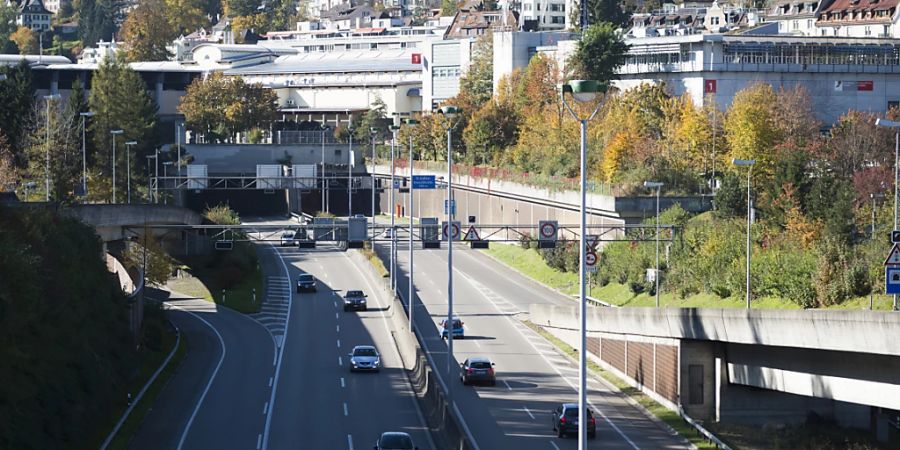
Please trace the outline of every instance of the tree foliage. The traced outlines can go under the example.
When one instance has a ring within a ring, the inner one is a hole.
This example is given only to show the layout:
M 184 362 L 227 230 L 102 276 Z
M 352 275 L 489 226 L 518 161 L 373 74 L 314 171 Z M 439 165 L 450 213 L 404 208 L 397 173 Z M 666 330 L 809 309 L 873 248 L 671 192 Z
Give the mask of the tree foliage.
M 11 35 L 16 31 L 17 27 L 15 20 L 17 15 L 17 11 L 15 7 L 15 3 L 8 5 L 4 2 L 0 4 L 0 43 L 5 43 L 9 40 Z
M 616 71 L 624 63 L 628 46 L 614 24 L 607 22 L 599 22 L 589 26 L 583 33 L 582 38 L 578 43 L 577 47 L 569 62 L 573 66 L 574 72 L 584 79 L 589 79 L 607 82 L 617 78 Z
M 471 62 L 469 68 L 459 81 L 459 105 L 464 111 L 469 110 L 473 111 L 490 100 L 492 96 L 493 86 L 493 36 L 488 33 L 478 38 L 473 45 Z
M 275 93 L 257 84 L 246 84 L 241 77 L 229 77 L 219 72 L 206 79 L 196 78 L 189 86 L 178 107 L 178 111 L 185 115 L 188 128 L 204 133 L 209 140 L 233 139 L 237 133 L 257 128 L 265 128 L 275 117 L 277 109 L 277 97 Z
M 184 34 L 189 34 L 201 27 L 207 25 L 208 21 L 205 15 L 214 13 L 205 10 L 206 2 L 199 0 L 164 0 L 165 4 L 165 10 L 169 24 L 175 35 Z
M 15 43 L 19 50 L 20 54 L 25 55 L 30 55 L 37 54 L 39 50 L 38 45 L 38 40 L 34 33 L 30 28 L 24 27 L 19 27 L 16 31 L 9 35 L 9 39 Z
M 79 36 L 84 46 L 92 46 L 101 40 L 112 41 L 117 30 L 116 19 L 119 13 L 116 0 L 79 0 L 77 9 L 79 20 Z
M 13 155 L 14 164 L 18 167 L 24 167 L 24 158 L 20 155 L 23 146 L 25 123 L 24 118 L 28 117 L 33 108 L 34 98 L 36 90 L 33 80 L 33 73 L 27 62 L 21 61 L 17 66 L 0 68 L 0 73 L 6 74 L 6 80 L 0 80 L 0 105 L 4 105 L 0 110 L 0 128 L 7 138 Z
M 176 36 L 175 30 L 170 23 L 166 13 L 166 4 L 164 0 L 145 0 L 140 3 L 128 16 L 123 25 L 121 32 L 121 36 L 124 42 L 125 57 L 127 61 L 167 61 L 168 53 L 166 47 Z

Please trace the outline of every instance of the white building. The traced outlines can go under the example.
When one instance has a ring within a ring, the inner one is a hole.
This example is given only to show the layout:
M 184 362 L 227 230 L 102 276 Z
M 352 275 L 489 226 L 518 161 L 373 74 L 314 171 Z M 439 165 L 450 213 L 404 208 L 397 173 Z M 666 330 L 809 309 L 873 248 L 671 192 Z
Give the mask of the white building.
M 18 12 L 15 23 L 21 27 L 29 28 L 34 31 L 38 31 L 42 32 L 50 30 L 51 20 L 53 13 L 46 8 L 41 0 L 24 0 L 18 7 Z
M 814 24 L 820 36 L 871 37 L 893 37 L 900 36 L 900 25 L 898 25 L 898 6 L 900 0 L 835 0 L 818 12 L 818 19 Z

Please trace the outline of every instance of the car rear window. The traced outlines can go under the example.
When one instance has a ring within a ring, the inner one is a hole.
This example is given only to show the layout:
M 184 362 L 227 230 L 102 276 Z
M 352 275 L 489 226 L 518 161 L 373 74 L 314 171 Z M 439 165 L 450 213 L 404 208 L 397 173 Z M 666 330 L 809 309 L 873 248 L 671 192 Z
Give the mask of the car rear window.
M 410 437 L 402 435 L 387 435 L 382 437 L 381 444 L 381 448 L 390 449 L 412 449 L 412 442 Z
M 577 408 L 568 408 L 570 409 L 566 409 L 565 414 L 566 417 L 576 417 L 578 416 L 578 412 Z M 592 414 L 590 410 L 588 410 L 588 417 L 592 417 Z
M 357 356 L 376 356 L 376 351 L 373 349 L 367 348 L 363 348 L 365 349 L 357 349 L 354 351 L 354 355 Z
M 349 297 L 362 297 L 364 292 L 356 290 L 358 291 L 347 291 L 346 296 Z
M 491 364 L 488 362 L 473 362 L 469 365 L 473 368 L 480 369 L 484 369 L 491 368 Z
M 313 276 L 308 274 L 304 274 L 299 276 L 299 280 L 304 281 L 311 281 L 313 280 Z

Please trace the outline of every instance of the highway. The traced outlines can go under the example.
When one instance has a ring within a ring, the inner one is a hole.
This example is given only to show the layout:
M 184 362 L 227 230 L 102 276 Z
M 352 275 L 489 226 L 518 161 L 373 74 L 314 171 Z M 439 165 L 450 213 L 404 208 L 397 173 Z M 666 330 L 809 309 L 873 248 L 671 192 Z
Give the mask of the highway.
M 450 376 L 454 397 L 480 449 L 506 448 L 547 450 L 577 448 L 577 438 L 559 439 L 552 430 L 550 411 L 563 402 L 577 402 L 578 371 L 576 366 L 560 355 L 550 343 L 516 319 L 527 312 L 531 303 L 573 304 L 571 300 L 534 282 L 462 243 L 454 248 L 454 311 L 465 323 L 465 340 L 454 340 L 454 363 Z M 589 443 L 589 448 L 620 449 L 674 449 L 691 448 L 687 442 L 662 428 L 600 382 L 591 379 L 589 383 L 589 401 L 599 413 L 597 438 Z M 447 246 L 440 250 L 421 250 L 417 242 L 415 260 L 415 287 L 422 304 L 417 305 L 413 320 L 425 339 L 426 348 L 447 378 L 447 344 L 439 337 L 437 324 L 447 314 Z M 498 381 L 495 387 L 464 387 L 457 378 L 456 364 L 471 356 L 486 356 L 496 363 Z M 400 274 L 408 273 L 406 233 L 400 232 L 398 238 Z M 377 244 L 379 254 L 387 261 L 389 243 Z M 404 274 L 400 277 L 399 287 L 405 299 L 408 281 Z
M 279 247 L 279 258 L 266 257 L 262 261 L 265 274 L 285 276 L 293 282 L 300 273 L 312 273 L 318 280 L 318 292 L 296 293 L 293 289 L 284 338 L 283 354 L 276 370 L 270 403 L 272 407 L 263 435 L 262 449 L 340 449 L 371 448 L 380 434 L 385 431 L 404 431 L 410 433 L 419 449 L 434 449 L 390 332 L 388 321 L 385 316 L 389 300 L 379 289 L 366 268 L 359 267 L 343 252 L 332 246 L 320 244 L 316 250 L 301 250 L 295 247 Z M 348 355 L 354 345 L 374 344 L 381 354 L 383 366 L 379 373 L 350 373 Z M 370 310 L 365 312 L 344 312 L 341 294 L 348 289 L 360 289 L 367 293 Z

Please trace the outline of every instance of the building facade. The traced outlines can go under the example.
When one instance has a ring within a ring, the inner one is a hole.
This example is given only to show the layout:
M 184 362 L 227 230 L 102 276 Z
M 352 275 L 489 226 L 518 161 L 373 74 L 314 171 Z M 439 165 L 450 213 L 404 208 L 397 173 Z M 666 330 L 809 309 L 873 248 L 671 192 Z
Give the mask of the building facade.
M 41 0 L 24 0 L 18 7 L 18 12 L 16 20 L 16 24 L 22 27 L 30 28 L 31 30 L 39 32 L 45 32 L 50 30 L 51 20 L 53 13 L 46 8 Z

